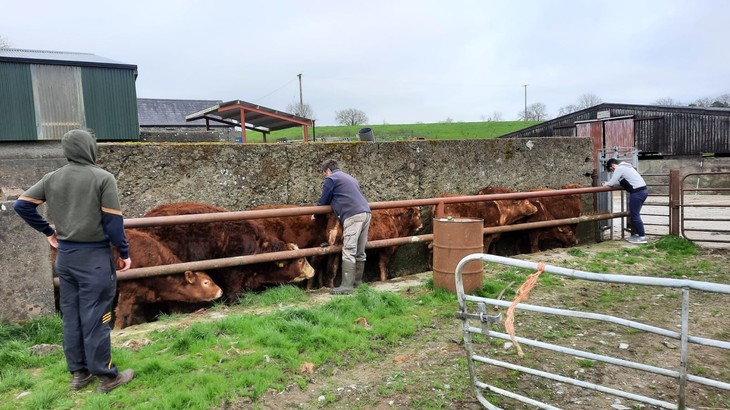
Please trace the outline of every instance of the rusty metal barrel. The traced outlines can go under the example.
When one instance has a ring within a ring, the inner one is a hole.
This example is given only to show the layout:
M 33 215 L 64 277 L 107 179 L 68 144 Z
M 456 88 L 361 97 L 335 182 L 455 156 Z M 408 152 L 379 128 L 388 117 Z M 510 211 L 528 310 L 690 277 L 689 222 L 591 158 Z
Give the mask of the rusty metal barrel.
M 460 260 L 468 254 L 483 253 L 483 219 L 477 218 L 450 218 L 437 218 L 433 220 L 433 283 L 435 288 L 440 288 L 456 294 L 455 277 L 456 267 Z M 462 276 L 465 292 L 469 293 L 481 288 L 483 284 L 483 269 L 481 260 L 477 260 L 467 263 L 462 270 Z

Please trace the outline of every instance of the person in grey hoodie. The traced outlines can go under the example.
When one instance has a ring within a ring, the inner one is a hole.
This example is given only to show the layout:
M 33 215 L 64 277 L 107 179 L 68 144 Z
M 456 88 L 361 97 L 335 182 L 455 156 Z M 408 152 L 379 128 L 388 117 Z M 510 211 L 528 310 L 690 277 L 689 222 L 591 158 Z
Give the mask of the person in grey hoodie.
M 115 179 L 112 174 L 96 166 L 96 141 L 91 132 L 84 130 L 71 130 L 62 137 L 62 148 L 68 164 L 48 174 L 21 195 L 14 205 L 15 212 L 32 227 L 45 235 L 50 245 L 58 250 L 55 266 L 55 270 L 60 282 L 59 302 L 63 318 L 63 347 L 68 369 L 73 375 L 69 387 L 75 390 L 81 389 L 99 377 L 98 392 L 108 392 L 130 381 L 135 376 L 132 368 L 120 372 L 112 362 L 110 333 L 113 301 L 116 291 L 117 279 L 111 244 L 118 250 L 122 272 L 130 269 L 129 247 L 123 228 L 123 218 Z M 49 219 L 53 222 L 54 227 L 38 212 L 37 207 L 45 201 Z
M 634 234 L 626 240 L 632 243 L 647 243 L 645 233 L 644 225 L 640 213 L 648 194 L 647 184 L 638 172 L 627 162 L 621 162 L 614 158 L 610 158 L 605 165 L 608 172 L 613 172 L 612 177 L 607 181 L 603 182 L 603 185 L 614 186 L 620 186 L 629 192 L 628 206 Z
M 348 174 L 340 170 L 336 161 L 331 158 L 322 162 L 321 169 L 325 177 L 321 196 L 316 205 L 331 205 L 333 211 L 341 224 L 343 232 L 342 265 L 342 277 L 341 286 L 330 290 L 332 295 L 344 295 L 352 293 L 354 287 L 361 283 L 366 259 L 365 249 L 371 217 L 371 211 L 367 201 L 360 188 L 358 181 Z

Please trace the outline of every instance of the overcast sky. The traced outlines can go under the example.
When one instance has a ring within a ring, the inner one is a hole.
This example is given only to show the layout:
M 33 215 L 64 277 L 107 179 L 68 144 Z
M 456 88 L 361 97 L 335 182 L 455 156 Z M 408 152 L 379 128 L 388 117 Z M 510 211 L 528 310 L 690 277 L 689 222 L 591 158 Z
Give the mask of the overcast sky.
M 544 102 L 550 116 L 556 116 L 560 107 L 575 103 L 580 94 L 593 93 L 605 102 L 647 104 L 669 97 L 683 102 L 730 93 L 730 0 L 579 0 L 369 1 L 249 1 L 129 0 L 114 2 L 96 1 L 36 1 L 0 0 L 0 35 L 9 41 L 12 48 L 84 52 L 138 66 L 137 96 L 143 98 L 241 100 L 280 110 L 300 100 L 298 74 L 302 74 L 303 101 L 311 106 L 318 125 L 335 125 L 335 111 L 354 107 L 367 113 L 370 125 L 446 121 L 481 121 L 499 111 L 503 120 L 515 120 L 524 108 L 527 83 L 527 103 Z

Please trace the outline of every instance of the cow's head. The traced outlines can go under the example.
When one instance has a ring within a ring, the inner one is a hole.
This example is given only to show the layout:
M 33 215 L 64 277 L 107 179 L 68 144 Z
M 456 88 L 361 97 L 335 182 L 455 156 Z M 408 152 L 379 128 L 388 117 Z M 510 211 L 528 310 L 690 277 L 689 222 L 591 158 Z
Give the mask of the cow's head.
M 262 264 L 256 266 L 254 275 L 246 279 L 247 282 L 246 287 L 252 289 L 264 284 L 278 284 L 298 282 L 314 277 L 314 270 L 304 257 L 283 260 Z M 300 249 L 295 243 L 285 243 L 275 239 L 266 241 L 266 248 L 262 251 L 267 252 L 275 252 Z
M 314 270 L 312 267 L 304 257 L 299 257 L 301 258 L 275 262 L 278 268 L 290 273 L 292 275 L 286 275 L 285 277 L 296 275 L 289 281 L 294 282 L 299 282 L 314 277 Z M 296 244 L 288 243 L 286 245 L 289 250 L 298 250 L 299 248 Z
M 165 284 L 158 287 L 159 296 L 161 300 L 191 303 L 212 301 L 219 298 L 223 295 L 222 289 L 212 280 L 208 274 L 201 272 L 186 271 L 182 274 L 174 274 L 164 276 Z

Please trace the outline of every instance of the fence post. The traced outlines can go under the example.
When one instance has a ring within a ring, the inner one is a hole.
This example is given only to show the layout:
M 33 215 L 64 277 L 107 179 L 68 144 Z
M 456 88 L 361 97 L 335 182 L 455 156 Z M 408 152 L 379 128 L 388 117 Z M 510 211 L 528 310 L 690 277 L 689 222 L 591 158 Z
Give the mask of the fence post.
M 671 235 L 680 236 L 680 209 L 682 193 L 681 190 L 681 182 L 679 169 L 671 169 L 669 173 L 670 180 L 669 181 L 669 231 Z

